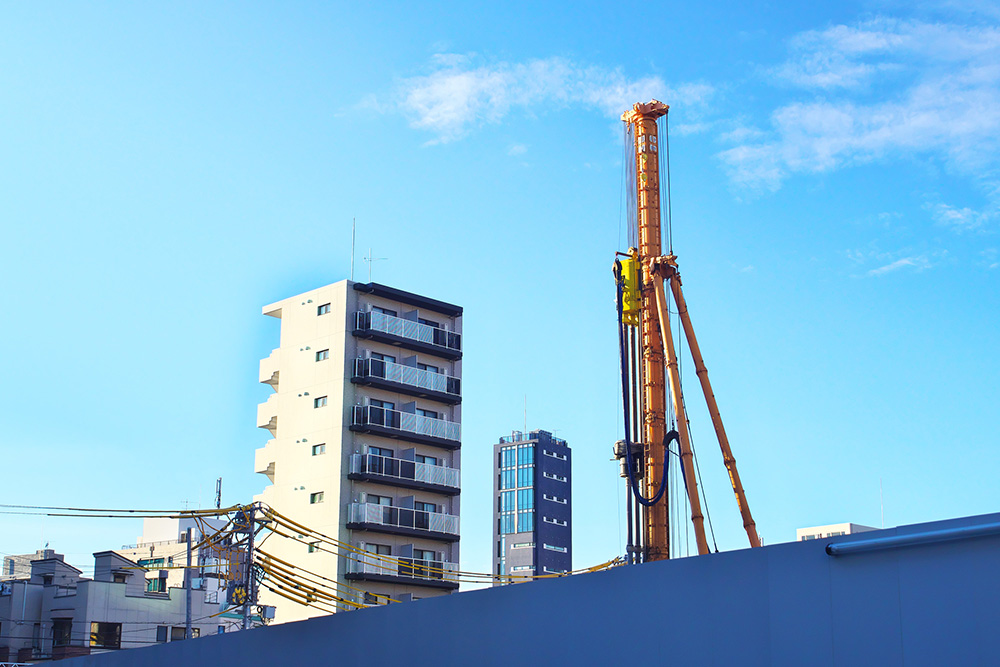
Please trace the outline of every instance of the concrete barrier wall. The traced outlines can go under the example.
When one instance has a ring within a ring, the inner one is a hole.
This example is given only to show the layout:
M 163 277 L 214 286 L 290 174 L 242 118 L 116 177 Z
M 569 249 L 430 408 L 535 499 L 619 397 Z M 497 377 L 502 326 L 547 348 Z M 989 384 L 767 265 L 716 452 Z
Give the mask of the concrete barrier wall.
M 682 665 L 1000 665 L 1000 536 L 995 535 L 834 557 L 824 551 L 828 544 L 1000 522 L 1000 513 L 846 536 L 618 568 L 612 571 L 477 591 L 230 634 L 65 661 L 66 667 L 109 666 L 237 665 L 243 667 L 271 665 L 538 665 L 668 663 Z

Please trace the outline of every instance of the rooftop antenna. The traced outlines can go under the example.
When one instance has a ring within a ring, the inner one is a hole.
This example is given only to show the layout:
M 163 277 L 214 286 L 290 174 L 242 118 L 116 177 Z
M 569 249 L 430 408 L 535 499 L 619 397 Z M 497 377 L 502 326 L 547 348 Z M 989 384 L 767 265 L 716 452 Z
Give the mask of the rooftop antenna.
M 526 394 L 524 397 L 524 433 L 527 434 L 527 422 L 526 417 L 527 401 Z
M 372 258 L 372 250 L 370 247 L 368 257 L 363 258 L 368 264 L 368 280 L 370 284 L 372 281 L 372 264 L 376 261 L 381 261 L 389 259 L 387 258 Z
M 353 283 L 354 280 L 355 251 L 356 229 L 356 218 L 352 216 L 352 246 L 351 263 L 351 267 L 350 278 Z
M 216 486 L 215 505 L 216 509 L 221 509 L 221 501 L 222 481 L 222 477 L 219 477 L 216 482 Z

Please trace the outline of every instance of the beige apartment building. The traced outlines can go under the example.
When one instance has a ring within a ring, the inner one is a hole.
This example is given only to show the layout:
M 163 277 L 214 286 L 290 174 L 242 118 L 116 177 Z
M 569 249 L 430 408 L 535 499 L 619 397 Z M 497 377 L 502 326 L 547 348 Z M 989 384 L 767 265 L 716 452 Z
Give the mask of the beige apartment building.
M 255 471 L 267 476 L 269 483 L 256 499 L 308 528 L 347 543 L 372 556 L 360 555 L 309 539 L 269 538 L 262 551 L 337 582 L 341 596 L 363 604 L 375 604 L 387 597 L 403 601 L 447 594 L 458 587 L 445 573 L 456 570 L 459 559 L 459 494 L 460 490 L 462 307 L 378 284 L 342 281 L 265 306 L 262 314 L 281 319 L 280 344 L 260 365 L 260 380 L 275 390 L 258 408 L 258 424 L 273 436 L 256 454 Z M 295 621 L 324 613 L 318 609 L 291 602 L 261 588 L 260 602 L 276 606 L 276 622 Z

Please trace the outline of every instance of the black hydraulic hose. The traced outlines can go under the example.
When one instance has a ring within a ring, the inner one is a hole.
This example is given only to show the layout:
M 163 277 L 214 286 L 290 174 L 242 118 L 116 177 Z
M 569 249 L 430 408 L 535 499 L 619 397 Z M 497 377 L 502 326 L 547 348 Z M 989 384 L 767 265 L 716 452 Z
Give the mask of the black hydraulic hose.
M 647 498 L 642 495 L 634 475 L 634 465 L 631 448 L 631 431 L 627 371 L 628 367 L 626 359 L 625 346 L 625 330 L 627 326 L 623 320 L 623 281 L 621 273 L 621 262 L 615 259 L 614 272 L 616 280 L 618 325 L 619 325 L 619 341 L 622 375 L 623 409 L 625 432 L 626 465 L 629 484 L 631 490 L 637 502 L 646 507 L 655 505 L 663 497 L 667 487 L 667 474 L 669 462 L 669 444 L 671 440 L 679 440 L 679 435 L 676 430 L 672 430 L 665 435 L 663 440 L 664 454 L 663 474 L 661 478 L 658 490 L 652 498 Z

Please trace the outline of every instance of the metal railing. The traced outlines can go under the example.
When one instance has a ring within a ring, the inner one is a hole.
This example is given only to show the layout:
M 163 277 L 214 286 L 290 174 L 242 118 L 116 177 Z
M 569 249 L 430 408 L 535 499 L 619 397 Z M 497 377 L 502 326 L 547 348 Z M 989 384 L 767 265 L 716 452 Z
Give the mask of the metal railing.
M 351 503 L 349 507 L 349 523 L 363 523 L 380 525 L 388 527 L 396 527 L 409 528 L 457 536 L 459 532 L 459 517 L 451 515 L 433 512 L 368 503 Z
M 375 311 L 366 312 L 362 311 L 356 313 L 356 329 L 365 331 L 373 330 L 461 352 L 461 335 L 439 328 Z
M 355 406 L 353 412 L 353 425 L 373 425 L 455 441 L 461 441 L 461 425 L 458 423 L 390 409 L 373 406 Z
M 374 555 L 364 554 L 356 554 L 353 560 L 347 560 L 347 572 L 354 574 L 368 574 L 393 576 L 427 580 L 436 580 L 454 582 L 456 578 L 451 574 L 457 571 L 457 564 L 445 561 L 408 558 L 396 558 L 398 563 L 385 561 Z
M 371 474 L 415 481 L 458 489 L 460 485 L 460 470 L 443 466 L 369 454 L 352 454 L 351 459 L 351 472 L 361 474 Z
M 354 377 L 359 378 L 374 377 L 437 392 L 460 396 L 460 379 L 436 372 L 419 369 L 415 367 L 377 359 L 355 359 Z

